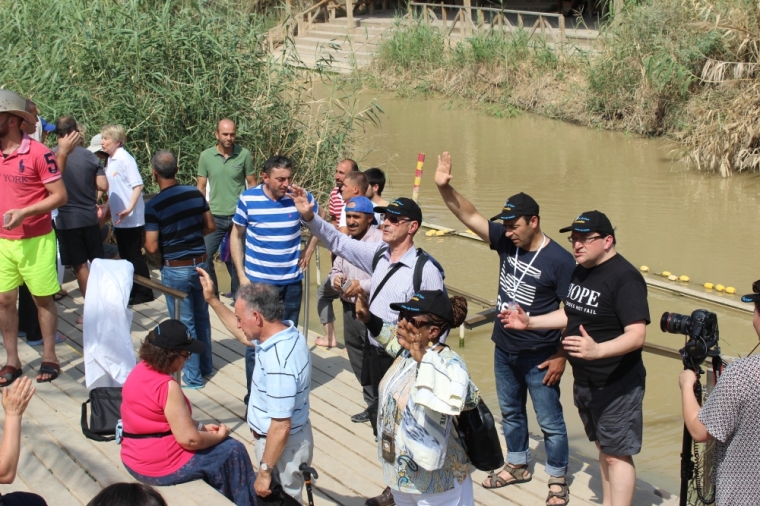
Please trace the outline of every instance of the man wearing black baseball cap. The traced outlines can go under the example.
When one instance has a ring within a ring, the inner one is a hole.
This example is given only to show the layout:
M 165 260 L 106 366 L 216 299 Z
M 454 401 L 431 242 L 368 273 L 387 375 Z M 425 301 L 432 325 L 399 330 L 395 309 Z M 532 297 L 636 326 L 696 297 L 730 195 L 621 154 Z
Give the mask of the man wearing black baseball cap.
M 371 275 L 369 299 L 369 308 L 371 312 L 392 325 L 397 325 L 399 312 L 390 308 L 391 303 L 401 300 L 407 300 L 420 290 L 444 290 L 442 268 L 426 253 L 414 247 L 414 237 L 422 223 L 422 213 L 419 207 L 413 200 L 401 197 L 393 200 L 386 207 L 374 207 L 375 212 L 384 213 L 384 221 L 379 227 L 382 231 L 382 242 L 372 242 L 356 241 L 341 233 L 313 212 L 313 204 L 309 203 L 306 190 L 293 185 L 289 192 L 306 227 L 332 252 Z M 377 402 L 379 383 L 385 373 L 394 361 L 394 357 L 386 353 L 383 347 L 368 334 L 370 345 L 367 349 L 370 381 L 375 401 L 368 411 L 375 431 L 377 419 Z M 367 501 L 366 506 L 382 506 L 394 504 L 391 489 L 387 487 L 382 494 Z
M 530 454 L 526 408 L 528 392 L 531 397 L 544 438 L 547 458 L 546 471 L 550 476 L 550 495 L 547 504 L 565 504 L 567 497 L 568 438 L 560 400 L 559 382 L 564 371 L 566 359 L 560 344 L 561 330 L 518 330 L 505 328 L 496 317 L 492 335 L 494 344 L 494 373 L 498 398 L 502 415 L 502 425 L 508 450 L 506 464 L 502 470 L 491 473 L 483 483 L 485 488 L 497 488 L 532 479 L 528 469 Z M 488 219 L 479 213 L 473 204 L 451 187 L 451 156 L 445 151 L 439 158 L 435 180 L 444 202 L 455 216 L 494 250 L 500 259 L 497 307 L 502 310 L 519 306 L 530 315 L 542 315 L 557 310 L 568 291 L 570 277 L 575 265 L 571 255 L 541 231 L 538 203 L 530 196 L 522 192 L 509 197 L 500 213 Z
M 760 431 L 758 425 L 760 412 L 760 355 L 752 355 L 733 361 L 722 373 L 702 408 L 694 394 L 694 387 L 698 379 L 693 370 L 683 370 L 679 377 L 684 423 L 695 441 L 705 443 L 714 439 L 714 452 L 715 502 L 716 506 L 740 506 L 757 504 L 757 499 L 760 495 L 760 466 L 750 464 L 760 462 Z M 742 302 L 754 303 L 753 322 L 754 330 L 760 339 L 760 279 L 752 284 L 753 293 L 741 297 Z
M 605 504 L 631 504 L 636 476 L 632 456 L 640 452 L 643 426 L 642 409 L 646 373 L 641 354 L 646 335 L 646 327 L 650 322 L 646 284 L 640 272 L 615 250 L 615 230 L 605 214 L 595 210 L 583 213 L 559 232 L 570 232 L 569 241 L 578 264 L 572 275 L 564 309 L 542 316 L 527 315 L 520 307 L 515 311 L 502 311 L 501 318 L 506 327 L 522 329 L 566 328 L 562 344 L 574 370 L 574 400 L 589 439 L 598 446 Z

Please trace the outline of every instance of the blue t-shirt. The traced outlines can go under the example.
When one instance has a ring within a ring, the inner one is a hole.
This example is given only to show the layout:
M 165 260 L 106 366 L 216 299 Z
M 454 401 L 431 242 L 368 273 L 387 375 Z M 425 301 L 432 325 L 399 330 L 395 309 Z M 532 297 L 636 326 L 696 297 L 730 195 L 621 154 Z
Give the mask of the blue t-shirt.
M 245 274 L 253 282 L 261 282 L 276 285 L 286 285 L 298 282 L 302 279 L 302 273 L 298 266 L 301 242 L 301 227 L 300 216 L 291 197 L 286 195 L 278 200 L 272 200 L 264 191 L 262 184 L 245 191 L 241 194 L 233 220 L 235 224 L 246 227 L 245 254 Z M 309 192 L 308 198 L 310 202 L 315 202 L 313 197 Z M 314 213 L 319 212 L 315 203 Z
M 567 295 L 571 276 L 576 264 L 572 255 L 555 241 L 547 239 L 548 243 L 541 250 L 528 270 L 528 266 L 537 253 L 517 248 L 511 240 L 506 237 L 506 229 L 501 223 L 489 222 L 489 237 L 491 248 L 499 254 L 500 260 L 499 285 L 497 303 L 498 312 L 505 308 L 512 295 L 516 282 L 522 278 L 515 293 L 514 298 L 526 312 L 532 315 L 542 315 L 556 310 Z M 492 340 L 505 351 L 512 353 L 527 351 L 543 352 L 556 349 L 560 338 L 560 330 L 540 330 L 518 331 L 504 328 L 497 316 L 494 326 Z M 515 254 L 517 250 L 517 265 L 515 268 Z
M 160 193 L 149 200 L 145 207 L 145 231 L 159 231 L 159 248 L 164 260 L 179 260 L 196 258 L 206 254 L 203 232 L 203 214 L 210 209 L 203 195 L 195 186 L 175 185 L 163 189 Z
M 311 360 L 310 351 L 305 338 L 294 326 L 292 322 L 286 320 L 282 322 L 289 326 L 262 343 L 254 340 L 256 365 L 252 378 L 247 416 L 248 425 L 258 434 L 267 435 L 272 418 L 290 418 L 292 434 L 299 432 L 308 421 L 309 413 L 309 397 L 311 374 Z

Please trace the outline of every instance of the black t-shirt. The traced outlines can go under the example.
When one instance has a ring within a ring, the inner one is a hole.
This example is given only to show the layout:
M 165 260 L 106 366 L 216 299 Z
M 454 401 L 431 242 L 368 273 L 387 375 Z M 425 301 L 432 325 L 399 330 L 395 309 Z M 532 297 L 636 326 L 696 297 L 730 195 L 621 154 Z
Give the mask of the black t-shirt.
M 646 284 L 643 277 L 634 266 L 618 253 L 603 263 L 588 270 L 579 264 L 573 272 L 568 293 L 565 300 L 565 309 L 568 319 L 565 335 L 582 335 L 579 328 L 582 324 L 587 333 L 598 343 L 609 341 L 622 335 L 626 326 L 640 320 L 650 323 Z M 623 355 L 590 361 L 583 359 L 568 357 L 573 369 L 575 381 L 580 385 L 598 387 L 604 386 L 615 382 L 636 367 L 643 367 L 641 348 Z
M 497 305 L 499 311 L 507 307 L 507 302 L 512 299 L 512 295 L 516 282 L 522 278 L 514 298 L 525 311 L 533 315 L 542 315 L 556 310 L 568 292 L 570 277 L 576 264 L 571 254 L 554 241 L 547 238 L 547 242 L 536 258 L 537 252 L 527 251 L 518 248 L 505 235 L 506 230 L 501 223 L 489 222 L 489 237 L 491 248 L 499 254 L 500 262 L 499 283 Z M 492 340 L 505 351 L 513 353 L 524 351 L 546 351 L 557 347 L 560 336 L 560 330 L 518 331 L 504 328 L 497 316 L 492 335 Z M 515 270 L 515 254 L 516 250 L 518 263 Z M 535 261 L 527 268 L 535 256 Z
M 90 226 L 99 224 L 96 210 L 97 198 L 97 192 L 96 177 L 105 175 L 97 156 L 81 146 L 77 146 L 67 157 L 66 166 L 63 177 L 68 196 L 67 204 L 59 208 L 56 223 L 58 229 L 71 229 Z

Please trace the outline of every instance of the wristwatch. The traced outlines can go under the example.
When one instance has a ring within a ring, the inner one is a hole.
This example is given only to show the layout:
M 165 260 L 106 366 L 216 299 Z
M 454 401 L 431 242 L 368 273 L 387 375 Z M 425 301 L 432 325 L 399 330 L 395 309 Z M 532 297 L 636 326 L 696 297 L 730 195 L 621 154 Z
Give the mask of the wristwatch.
M 260 463 L 260 467 L 259 468 L 260 472 L 267 473 L 271 473 L 272 471 L 272 467 L 270 467 L 267 463 L 262 460 Z

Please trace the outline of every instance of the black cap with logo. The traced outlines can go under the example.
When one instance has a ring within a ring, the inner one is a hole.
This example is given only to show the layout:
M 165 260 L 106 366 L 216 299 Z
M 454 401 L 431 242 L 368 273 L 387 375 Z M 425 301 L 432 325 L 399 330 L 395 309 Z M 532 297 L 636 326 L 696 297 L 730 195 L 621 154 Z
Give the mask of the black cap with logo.
M 742 296 L 741 299 L 743 302 L 750 303 L 756 303 L 760 302 L 760 279 L 752 284 L 753 293 Z
M 186 350 L 195 353 L 200 354 L 204 352 L 206 347 L 204 343 L 198 340 L 192 338 L 188 329 L 181 321 L 173 319 L 162 321 L 154 330 L 155 337 L 151 344 L 164 349 L 175 350 Z
M 422 213 L 418 204 L 411 199 L 402 197 L 400 197 L 390 202 L 387 206 L 374 208 L 375 212 L 390 215 L 407 217 L 412 221 L 417 221 L 420 225 L 422 221 Z
M 535 200 L 525 193 L 521 192 L 508 198 L 502 210 L 502 212 L 491 218 L 490 221 L 502 220 L 505 221 L 511 220 L 523 216 L 539 216 L 539 206 Z
M 578 216 L 570 226 L 560 229 L 559 233 L 572 232 L 587 233 L 594 232 L 598 232 L 602 234 L 614 236 L 614 229 L 610 221 L 604 213 L 596 210 L 585 212 Z
M 454 318 L 451 302 L 446 293 L 441 290 L 433 291 L 421 291 L 417 293 L 407 302 L 390 304 L 390 308 L 395 311 L 404 311 L 412 313 L 425 314 L 433 314 L 442 318 L 448 322 L 453 322 Z

